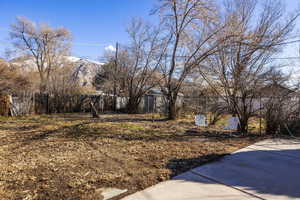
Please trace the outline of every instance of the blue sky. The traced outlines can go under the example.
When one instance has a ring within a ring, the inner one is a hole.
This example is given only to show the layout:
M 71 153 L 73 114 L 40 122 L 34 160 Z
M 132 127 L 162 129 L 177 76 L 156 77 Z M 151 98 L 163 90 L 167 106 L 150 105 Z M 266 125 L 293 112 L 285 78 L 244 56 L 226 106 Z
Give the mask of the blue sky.
M 105 47 L 109 45 L 114 45 L 117 41 L 125 44 L 128 39 L 125 30 L 128 24 L 133 17 L 142 17 L 149 21 L 156 21 L 155 16 L 149 16 L 150 11 L 158 0 L 0 0 L 0 58 L 4 50 L 9 44 L 8 35 L 8 31 L 10 24 L 14 23 L 16 16 L 23 16 L 38 22 L 45 22 L 53 26 L 63 26 L 67 28 L 72 32 L 74 45 L 73 46 L 73 55 L 95 59 L 101 55 Z M 282 56 L 300 56 L 297 50 L 299 45 L 294 45 L 286 48 Z M 291 11 L 299 6 L 299 0 L 285 0 L 287 6 L 287 10 Z M 300 28 L 299 24 L 297 28 Z
M 1 12 L 0 17 L 0 57 L 4 48 L 8 45 L 4 42 L 9 40 L 8 31 L 10 24 L 14 23 L 16 16 L 24 16 L 34 21 L 45 22 L 53 26 L 63 26 L 69 29 L 73 36 L 73 55 L 78 56 L 89 57 L 94 59 L 101 56 L 103 49 L 109 45 L 113 45 L 118 41 L 122 43 L 127 42 L 127 35 L 125 31 L 127 25 L 133 17 L 141 17 L 145 18 L 149 21 L 153 21 L 154 16 L 149 16 L 149 12 L 153 7 L 156 1 L 157 0 L 0 0 L 0 8 Z

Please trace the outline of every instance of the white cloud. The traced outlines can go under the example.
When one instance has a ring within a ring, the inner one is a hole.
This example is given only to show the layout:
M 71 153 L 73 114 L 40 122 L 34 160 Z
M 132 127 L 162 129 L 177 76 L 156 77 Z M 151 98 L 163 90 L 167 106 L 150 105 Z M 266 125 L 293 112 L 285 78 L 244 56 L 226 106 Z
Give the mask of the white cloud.
M 112 45 L 110 45 L 104 48 L 106 49 L 104 50 L 109 51 L 114 51 L 112 52 L 116 51 L 116 48 Z

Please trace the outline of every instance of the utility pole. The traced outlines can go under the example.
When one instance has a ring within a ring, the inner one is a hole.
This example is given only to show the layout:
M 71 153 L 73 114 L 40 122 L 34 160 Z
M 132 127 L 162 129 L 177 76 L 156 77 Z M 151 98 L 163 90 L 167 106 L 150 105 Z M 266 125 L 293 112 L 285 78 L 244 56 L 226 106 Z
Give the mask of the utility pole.
M 259 133 L 261 136 L 262 132 L 262 112 L 261 99 L 261 95 L 260 93 L 259 100 L 260 107 L 259 110 L 259 116 L 260 114 L 259 119 Z
M 117 91 L 117 84 L 116 82 L 118 81 L 116 76 L 118 73 L 118 53 L 119 45 L 117 41 L 116 43 L 115 59 L 115 62 L 114 78 L 113 89 L 113 110 L 116 111 L 117 109 L 117 95 L 116 97 L 117 93 L 116 95 Z
M 118 56 L 118 52 L 119 46 L 118 42 L 116 42 L 116 46 L 115 57 L 115 63 L 117 66 L 118 62 L 117 63 Z

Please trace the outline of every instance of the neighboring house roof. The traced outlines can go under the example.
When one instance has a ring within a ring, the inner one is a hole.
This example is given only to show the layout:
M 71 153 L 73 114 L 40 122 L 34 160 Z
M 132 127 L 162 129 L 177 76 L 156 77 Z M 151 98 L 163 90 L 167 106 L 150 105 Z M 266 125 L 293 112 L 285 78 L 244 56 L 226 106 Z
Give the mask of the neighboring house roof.
M 150 89 L 147 93 L 146 95 L 152 95 L 163 96 L 164 95 L 160 88 L 152 88 L 154 89 Z M 184 94 L 182 93 L 178 93 L 178 96 L 184 96 Z
M 272 83 L 264 87 L 259 90 L 260 95 L 264 97 L 275 96 L 289 95 L 295 93 L 295 91 L 280 84 L 276 83 Z

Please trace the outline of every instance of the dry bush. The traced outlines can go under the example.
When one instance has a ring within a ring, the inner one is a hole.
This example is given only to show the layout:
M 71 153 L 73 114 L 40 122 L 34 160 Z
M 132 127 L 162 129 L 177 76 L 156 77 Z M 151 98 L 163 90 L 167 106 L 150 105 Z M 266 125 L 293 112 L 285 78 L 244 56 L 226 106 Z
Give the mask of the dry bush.
M 18 71 L 18 69 L 6 62 L 0 60 L 0 94 L 11 94 L 18 91 L 23 90 L 30 85 L 29 82 L 29 78 L 25 76 Z
M 299 98 L 296 91 L 285 88 L 281 86 L 276 86 L 283 89 L 268 88 L 270 95 L 269 93 L 268 97 L 262 98 L 263 104 L 263 109 L 262 113 L 265 120 L 266 126 L 265 130 L 266 134 L 276 134 L 283 133 L 288 134 L 290 131 L 297 132 L 299 127 L 298 123 L 299 121 Z
M 8 116 L 12 111 L 12 100 L 11 95 L 24 91 L 29 88 L 30 88 L 30 83 L 29 78 L 20 73 L 17 68 L 2 60 L 0 60 L 0 115 Z
M 83 92 L 84 88 L 80 86 L 79 82 L 77 78 L 73 76 L 74 71 L 74 66 L 67 62 L 65 62 L 60 68 L 56 68 L 52 73 L 50 78 L 48 84 L 47 94 L 49 95 L 49 99 L 51 102 L 51 106 L 53 111 L 56 112 L 64 112 L 69 109 L 66 107 L 72 107 L 71 102 L 75 104 L 81 104 L 79 103 L 84 100 L 80 97 Z M 75 99 L 80 101 L 76 103 L 74 101 Z

